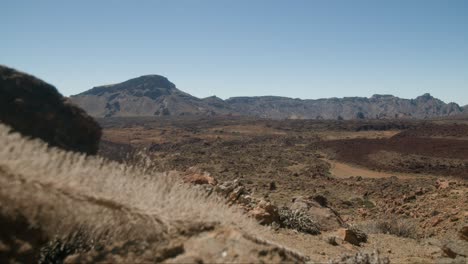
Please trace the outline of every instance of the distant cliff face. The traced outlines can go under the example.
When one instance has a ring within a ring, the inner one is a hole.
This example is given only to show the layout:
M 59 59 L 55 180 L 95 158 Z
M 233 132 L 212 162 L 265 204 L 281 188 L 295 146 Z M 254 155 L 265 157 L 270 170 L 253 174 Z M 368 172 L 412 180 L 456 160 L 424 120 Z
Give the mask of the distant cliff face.
M 233 109 L 237 109 L 242 114 L 254 115 L 267 118 L 289 118 L 312 119 L 380 119 L 403 118 L 416 118 L 420 119 L 441 116 L 447 116 L 459 114 L 463 111 L 458 105 L 453 103 L 447 104 L 435 98 L 428 94 L 426 94 L 413 99 L 404 99 L 389 95 L 375 95 L 370 98 L 356 97 L 336 98 L 312 100 L 304 100 L 279 97 L 243 97 L 231 98 L 226 101 Z
M 157 75 L 147 75 L 118 84 L 97 87 L 70 98 L 92 115 L 99 117 L 124 116 L 151 116 L 208 115 L 223 115 L 228 114 L 254 116 L 265 118 L 278 119 L 292 118 L 297 119 L 378 119 L 411 118 L 421 119 L 435 117 L 456 115 L 462 113 L 463 108 L 454 103 L 447 104 L 429 94 L 425 94 L 414 99 L 404 99 L 389 95 L 375 95 L 369 98 L 357 97 L 334 98 L 313 100 L 306 100 L 272 96 L 250 97 L 236 97 L 224 100 L 214 96 L 202 99 L 197 98 L 181 91 L 165 77 Z

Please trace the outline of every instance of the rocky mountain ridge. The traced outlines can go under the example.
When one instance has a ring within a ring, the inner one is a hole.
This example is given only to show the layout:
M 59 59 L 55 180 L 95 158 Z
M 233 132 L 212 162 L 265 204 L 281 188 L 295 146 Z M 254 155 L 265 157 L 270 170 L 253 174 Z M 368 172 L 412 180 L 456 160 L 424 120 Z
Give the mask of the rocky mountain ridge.
M 113 85 L 98 86 L 80 94 L 71 97 L 72 101 L 82 107 L 91 115 L 97 117 L 130 116 L 170 116 L 193 115 L 241 115 L 275 119 L 379 119 L 410 118 L 422 119 L 436 117 L 458 115 L 467 110 L 454 103 L 446 103 L 434 97 L 427 93 L 414 99 L 405 99 L 389 95 L 374 95 L 370 98 L 362 97 L 353 97 L 318 99 L 296 99 L 278 96 L 234 97 L 224 100 L 215 96 L 200 99 L 177 89 L 175 85 L 165 77 L 158 75 L 146 75 Z

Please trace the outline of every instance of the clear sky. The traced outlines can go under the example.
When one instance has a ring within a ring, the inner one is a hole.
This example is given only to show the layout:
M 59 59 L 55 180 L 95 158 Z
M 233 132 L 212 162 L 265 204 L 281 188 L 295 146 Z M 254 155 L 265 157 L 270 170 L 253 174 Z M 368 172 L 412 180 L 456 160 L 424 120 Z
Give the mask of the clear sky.
M 222 98 L 237 96 L 276 95 L 311 99 L 328 97 L 367 96 L 374 94 L 392 94 L 410 99 L 427 92 L 446 101 L 453 101 L 463 105 L 468 104 L 468 0 L 374 0 L 370 1 L 348 0 L 285 0 L 281 1 L 241 0 L 209 0 L 124 1 L 84 0 L 68 1 L 30 0 L 2 1 L 0 8 L 0 63 L 32 74 L 56 86 L 65 95 L 75 94 L 99 85 L 121 82 L 131 78 L 147 74 L 160 74 L 166 76 L 182 90 L 199 97 L 216 95 Z

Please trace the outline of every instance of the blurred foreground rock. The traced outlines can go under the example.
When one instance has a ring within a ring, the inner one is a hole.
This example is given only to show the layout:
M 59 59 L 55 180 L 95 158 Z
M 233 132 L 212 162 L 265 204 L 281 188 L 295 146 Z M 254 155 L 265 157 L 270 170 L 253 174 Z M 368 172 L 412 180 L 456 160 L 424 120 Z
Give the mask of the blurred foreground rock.
M 68 150 L 92 154 L 96 154 L 98 150 L 99 142 L 101 135 L 101 129 L 97 122 L 83 110 L 69 102 L 69 100 L 61 95 L 56 88 L 32 76 L 1 65 L 0 66 L 0 122 L 5 123 L 24 135 L 41 139 L 52 145 Z
M 67 257 L 64 262 L 69 264 L 80 263 L 94 263 L 98 262 L 103 263 L 286 263 L 303 263 L 308 260 L 306 257 L 275 245 L 270 244 L 247 235 L 241 231 L 227 227 L 220 227 L 213 230 L 189 237 L 181 237 L 173 239 L 169 243 L 155 247 L 149 244 L 141 243 L 115 243 L 115 245 L 94 249 L 88 252 L 79 253 Z

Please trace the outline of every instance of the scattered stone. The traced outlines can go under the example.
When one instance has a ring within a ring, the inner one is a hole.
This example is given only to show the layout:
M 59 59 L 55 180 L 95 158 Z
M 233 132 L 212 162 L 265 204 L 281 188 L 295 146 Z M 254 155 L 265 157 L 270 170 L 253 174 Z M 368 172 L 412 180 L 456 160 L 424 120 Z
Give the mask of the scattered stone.
M 435 218 L 431 221 L 431 226 L 434 227 L 436 226 L 443 221 L 443 218 L 439 217 Z
M 270 182 L 269 186 L 269 190 L 272 191 L 277 189 L 276 183 L 273 181 L 271 182 Z
M 239 186 L 231 192 L 228 196 L 228 203 L 233 204 L 241 197 L 241 195 L 245 194 L 245 187 L 243 186 Z
M 256 219 L 259 223 L 263 225 L 267 225 L 271 224 L 275 222 L 279 222 L 279 217 L 278 208 L 270 203 L 263 200 L 258 203 L 256 207 L 248 213 L 251 216 Z
M 335 246 L 339 245 L 338 244 L 336 240 L 336 237 L 335 236 L 331 236 L 327 238 L 328 245 L 329 244 Z
M 251 195 L 245 194 L 247 195 L 241 195 L 237 200 L 238 203 L 244 206 L 246 206 L 248 207 L 254 204 L 258 203 L 257 199 L 251 196 Z
M 468 225 L 466 225 L 459 231 L 459 235 L 462 240 L 468 241 Z
M 192 174 L 190 175 L 186 175 L 183 179 L 184 182 L 196 185 L 201 185 L 208 184 L 214 186 L 217 184 L 216 180 L 208 174 Z
M 239 179 L 235 179 L 237 180 L 223 182 L 223 183 L 218 185 L 215 187 L 215 191 L 220 194 L 226 198 L 237 188 L 241 186 L 243 186 Z
M 468 242 L 459 240 L 455 240 L 457 241 L 450 241 L 444 244 L 442 247 L 443 252 L 449 257 L 452 258 L 456 258 L 457 256 L 468 257 Z
M 206 172 L 204 172 L 200 169 L 196 167 L 190 167 L 186 172 L 184 177 L 183 178 L 183 182 L 192 184 L 197 185 L 203 185 L 208 184 L 214 186 L 218 185 L 216 179 Z

